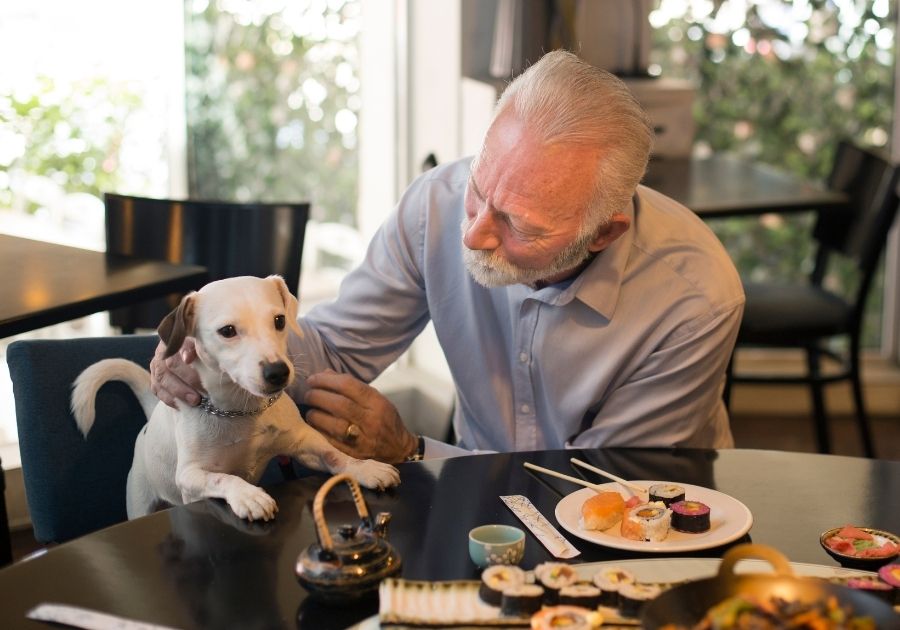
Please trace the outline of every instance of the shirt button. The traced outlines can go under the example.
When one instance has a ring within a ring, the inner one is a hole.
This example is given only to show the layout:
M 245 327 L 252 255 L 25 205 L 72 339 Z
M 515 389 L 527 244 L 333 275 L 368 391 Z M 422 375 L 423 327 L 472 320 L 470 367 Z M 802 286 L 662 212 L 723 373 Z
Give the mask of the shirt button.
M 519 359 L 521 363 L 526 363 L 528 359 L 528 355 L 523 352 L 519 354 Z
M 529 413 L 530 411 L 530 407 L 528 404 L 525 404 L 521 405 L 520 409 L 522 413 Z

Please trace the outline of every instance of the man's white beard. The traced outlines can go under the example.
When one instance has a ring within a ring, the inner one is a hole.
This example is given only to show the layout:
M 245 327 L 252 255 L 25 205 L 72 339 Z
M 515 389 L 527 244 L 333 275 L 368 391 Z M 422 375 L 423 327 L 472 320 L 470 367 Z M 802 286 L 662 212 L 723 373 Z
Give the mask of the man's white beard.
M 509 262 L 496 251 L 472 250 L 462 244 L 464 262 L 468 272 L 476 282 L 485 287 L 490 288 L 520 284 L 532 286 L 543 280 L 576 268 L 591 256 L 590 245 L 593 240 L 593 234 L 586 234 L 578 237 L 576 241 L 565 248 L 544 268 L 534 269 L 521 267 Z M 461 231 L 464 236 L 472 221 L 467 217 L 461 222 Z

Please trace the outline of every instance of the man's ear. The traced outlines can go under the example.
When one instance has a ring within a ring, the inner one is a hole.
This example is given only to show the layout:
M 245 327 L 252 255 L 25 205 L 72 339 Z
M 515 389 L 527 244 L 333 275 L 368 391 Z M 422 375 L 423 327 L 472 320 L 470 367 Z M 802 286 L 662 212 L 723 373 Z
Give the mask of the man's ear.
M 600 227 L 589 247 L 590 252 L 598 252 L 604 250 L 623 234 L 630 228 L 631 220 L 629 216 L 622 213 L 615 213 L 605 224 Z
M 187 336 L 193 335 L 195 314 L 195 300 L 196 292 L 191 292 L 182 299 L 178 306 L 163 319 L 157 330 L 160 337 L 166 345 L 165 358 L 173 356 L 181 347 Z
M 297 321 L 299 305 L 298 300 L 290 292 L 285 282 L 281 276 L 277 275 L 269 275 L 266 279 L 274 284 L 279 292 L 286 311 L 285 315 L 287 324 L 291 330 L 301 338 L 303 334 Z

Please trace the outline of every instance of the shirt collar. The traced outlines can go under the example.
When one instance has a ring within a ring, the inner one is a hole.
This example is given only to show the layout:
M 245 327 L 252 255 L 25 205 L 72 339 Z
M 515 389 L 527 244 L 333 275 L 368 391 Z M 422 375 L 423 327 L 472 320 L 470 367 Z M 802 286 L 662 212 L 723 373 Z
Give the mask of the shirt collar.
M 623 278 L 634 238 L 636 209 L 641 201 L 636 193 L 623 213 L 631 219 L 631 227 L 605 249 L 598 253 L 590 264 L 569 284 L 563 283 L 556 285 L 557 293 L 555 299 L 549 300 L 558 305 L 564 305 L 576 298 L 610 321 L 615 311 Z

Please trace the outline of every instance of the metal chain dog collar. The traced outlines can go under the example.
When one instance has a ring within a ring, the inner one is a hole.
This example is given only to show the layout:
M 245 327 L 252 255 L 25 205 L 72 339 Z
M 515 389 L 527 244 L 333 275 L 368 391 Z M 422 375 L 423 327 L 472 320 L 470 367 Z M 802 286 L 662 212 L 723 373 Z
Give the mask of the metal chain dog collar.
M 213 405 L 208 397 L 202 397 L 198 407 L 210 414 L 219 417 L 231 418 L 255 415 L 271 407 L 282 395 L 284 391 L 281 391 L 267 399 L 265 403 L 259 408 L 252 410 L 239 411 L 233 410 L 223 410 Z

